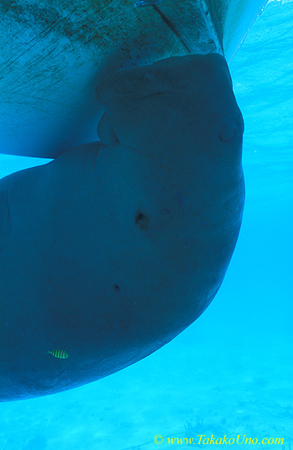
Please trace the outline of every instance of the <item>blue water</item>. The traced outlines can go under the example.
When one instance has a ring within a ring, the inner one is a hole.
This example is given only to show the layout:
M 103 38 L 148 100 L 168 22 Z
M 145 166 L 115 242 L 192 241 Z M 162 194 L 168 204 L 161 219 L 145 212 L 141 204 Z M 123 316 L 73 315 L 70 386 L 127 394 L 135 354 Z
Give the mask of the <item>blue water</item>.
M 231 70 L 237 100 L 244 115 L 246 128 L 243 157 L 247 191 L 245 213 L 238 244 L 224 282 L 216 298 L 203 315 L 181 335 L 165 347 L 144 360 L 107 378 L 83 387 L 52 396 L 25 401 L 0 404 L 0 450 L 139 450 L 199 447 L 199 436 L 231 439 L 239 437 L 241 443 L 244 436 L 253 439 L 284 438 L 283 445 L 255 444 L 263 449 L 274 448 L 289 450 L 293 447 L 293 313 L 292 261 L 293 247 L 292 230 L 293 206 L 293 1 L 272 1 L 254 25 L 231 65 Z M 0 176 L 46 161 L 2 155 L 0 159 Z M 168 444 L 168 438 L 195 438 L 194 444 Z M 153 442 L 154 435 L 161 435 L 164 440 L 160 446 Z M 236 443 L 232 443 L 229 448 L 240 448 Z

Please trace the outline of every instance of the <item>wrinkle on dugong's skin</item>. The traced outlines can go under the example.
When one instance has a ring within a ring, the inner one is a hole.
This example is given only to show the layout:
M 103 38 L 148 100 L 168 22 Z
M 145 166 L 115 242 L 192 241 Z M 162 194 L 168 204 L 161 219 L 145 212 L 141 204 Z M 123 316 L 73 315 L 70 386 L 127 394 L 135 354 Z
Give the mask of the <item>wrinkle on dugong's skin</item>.
M 46 0 L 42 2 L 20 0 L 16 2 L 0 1 L 1 28 L 6 32 L 0 34 L 0 137 L 0 152 L 32 156 L 53 157 L 70 148 L 96 139 L 96 124 L 104 111 L 102 105 L 97 103 L 93 93 L 96 86 L 105 75 L 117 70 L 146 65 L 165 58 L 215 50 L 213 34 L 209 28 L 210 20 L 206 21 L 204 11 L 208 12 L 227 60 L 230 60 L 256 16 L 265 4 L 266 0 L 186 0 L 180 3 L 176 0 L 163 0 L 154 6 L 134 7 L 135 1 L 121 0 Z

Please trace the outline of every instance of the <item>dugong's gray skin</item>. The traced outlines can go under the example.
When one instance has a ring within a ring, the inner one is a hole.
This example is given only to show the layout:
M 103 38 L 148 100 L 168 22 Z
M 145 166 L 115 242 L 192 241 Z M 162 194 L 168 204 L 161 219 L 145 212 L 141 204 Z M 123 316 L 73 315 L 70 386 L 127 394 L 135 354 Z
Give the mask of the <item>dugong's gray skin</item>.
M 125 367 L 148 355 L 175 337 L 198 317 L 212 300 L 221 284 L 236 243 L 241 221 L 244 198 L 244 188 L 241 160 L 243 121 L 234 97 L 227 64 L 220 54 L 208 54 L 165 59 L 153 65 L 121 72 L 108 77 L 97 89 L 97 94 L 106 111 L 98 127 L 101 143 L 94 143 L 63 154 L 47 165 L 19 172 L 1 180 L 1 215 L 0 290 L 1 294 L 0 361 L 0 399 L 5 400 L 18 399 L 53 393 L 101 378 Z M 66 359 L 55 358 L 49 352 L 60 348 L 70 356 Z
M 119 370 L 145 357 L 175 337 L 199 316 L 213 299 L 221 284 L 233 252 L 240 228 L 244 199 L 244 186 L 241 162 L 243 120 L 234 97 L 227 63 L 222 55 L 227 37 L 224 32 L 232 2 L 224 1 L 226 14 L 215 6 L 220 2 L 206 2 L 211 7 L 206 10 L 197 2 L 189 0 L 185 5 L 198 11 L 191 19 L 171 1 L 133 10 L 123 1 L 116 3 L 114 31 L 107 35 L 114 12 L 109 2 L 53 2 L 54 7 L 42 11 L 21 1 L 13 9 L 8 2 L 1 4 L 4 20 L 10 23 L 1 52 L 7 51 L 2 65 L 4 105 L 2 138 L 8 152 L 45 156 L 59 156 L 49 164 L 13 174 L 0 181 L 0 401 L 13 400 L 49 394 L 90 382 Z M 98 121 L 99 141 L 68 150 L 73 143 L 88 141 L 87 125 Z M 85 66 L 86 46 L 96 58 Z M 141 23 L 141 28 L 130 36 L 131 25 Z M 67 43 L 63 49 L 60 39 L 62 32 Z

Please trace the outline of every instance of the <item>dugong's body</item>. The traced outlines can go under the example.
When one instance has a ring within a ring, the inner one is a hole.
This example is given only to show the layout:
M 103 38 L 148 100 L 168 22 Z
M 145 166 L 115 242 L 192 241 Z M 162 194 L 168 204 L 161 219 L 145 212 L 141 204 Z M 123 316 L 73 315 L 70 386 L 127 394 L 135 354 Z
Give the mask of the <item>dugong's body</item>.
M 22 130 L 32 130 L 32 151 L 25 147 L 24 154 L 33 154 L 38 138 L 41 142 L 36 154 L 53 155 L 62 151 L 67 128 L 73 134 L 68 141 L 77 139 L 73 125 L 79 124 L 80 115 L 89 103 L 89 120 L 95 117 L 92 106 L 96 103 L 88 98 L 99 78 L 97 90 L 98 108 L 103 116 L 98 126 L 99 143 L 88 144 L 63 153 L 51 163 L 11 175 L 0 181 L 0 318 L 0 400 L 12 400 L 53 393 L 101 378 L 141 359 L 167 343 L 196 319 L 213 299 L 222 282 L 235 246 L 241 222 L 244 200 L 244 186 L 241 162 L 243 120 L 235 100 L 227 64 L 220 51 L 224 40 L 211 32 L 211 39 L 196 42 L 201 54 L 171 56 L 163 52 L 162 61 L 150 41 L 143 47 L 144 39 L 135 49 L 150 53 L 150 63 L 131 68 L 133 55 L 127 49 L 123 62 L 130 69 L 111 73 L 110 66 L 120 64 L 108 55 L 88 86 L 80 87 L 84 97 L 76 92 L 77 80 L 83 69 L 83 63 L 73 75 L 65 62 L 55 85 L 49 75 L 51 104 L 37 94 L 28 96 L 18 105 L 28 111 Z M 77 43 L 72 28 L 62 28 L 72 40 L 65 52 L 64 60 L 75 55 Z M 66 86 L 75 98 L 76 111 L 72 110 L 70 95 L 62 95 L 61 87 L 70 82 L 70 73 L 73 77 L 72 86 Z M 111 3 L 99 7 L 99 17 L 108 17 Z M 47 31 L 27 37 L 37 46 Z M 42 58 L 53 64 L 57 56 L 52 49 L 52 60 L 47 53 Z M 81 18 L 80 2 L 70 13 Z M 35 83 L 44 92 L 45 75 Z M 16 106 L 21 96 L 21 86 L 13 98 Z M 34 68 L 28 65 L 26 75 L 29 81 Z M 10 65 L 18 63 L 14 52 L 10 58 Z M 18 13 L 27 21 L 28 9 Z M 85 47 L 98 37 L 90 38 L 82 43 Z M 106 48 L 107 33 L 103 32 L 103 44 Z M 73 114 L 65 125 L 67 111 Z M 15 142 L 21 128 L 16 126 Z M 124 35 L 125 49 L 130 48 Z M 113 47 L 113 35 L 108 40 Z M 81 137 L 85 131 L 81 122 Z M 34 104 L 38 111 L 32 114 Z

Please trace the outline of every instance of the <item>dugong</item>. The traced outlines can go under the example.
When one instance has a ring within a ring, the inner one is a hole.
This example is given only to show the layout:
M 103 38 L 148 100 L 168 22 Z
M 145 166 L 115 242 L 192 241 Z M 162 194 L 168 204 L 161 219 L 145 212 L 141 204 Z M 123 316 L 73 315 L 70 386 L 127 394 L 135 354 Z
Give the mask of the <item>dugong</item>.
M 206 309 L 220 287 L 235 247 L 241 223 L 244 201 L 244 183 L 241 163 L 243 120 L 234 96 L 225 51 L 232 55 L 239 41 L 229 15 L 234 7 L 230 1 L 205 2 L 187 1 L 180 8 L 176 2 L 163 0 L 159 3 L 93 2 L 56 2 L 53 9 L 38 11 L 40 22 L 28 20 L 37 13 L 24 2 L 12 7 L 5 4 L 6 20 L 11 20 L 10 38 L 17 36 L 14 26 L 26 27 L 27 33 L 17 34 L 18 42 L 2 48 L 6 51 L 7 89 L 11 99 L 3 107 L 7 127 L 6 152 L 57 157 L 48 164 L 19 172 L 0 180 L 0 318 L 0 401 L 16 400 L 54 393 L 102 378 L 145 357 L 171 340 L 188 326 Z M 87 50 L 95 41 L 96 56 L 90 70 L 80 55 L 82 46 Z M 90 135 L 88 125 L 96 119 L 99 142 L 87 142 Z M 114 27 L 110 34 L 95 21 L 97 17 Z M 30 52 L 37 52 L 40 65 L 38 69 L 34 67 Z M 60 33 L 66 31 L 68 46 L 62 50 Z M 76 65 L 76 72 L 67 66 L 71 57 Z M 225 33 L 227 23 L 233 32 L 229 39 Z M 55 44 L 54 49 L 44 46 L 48 39 Z M 14 65 L 21 65 L 25 76 L 20 80 L 20 68 Z M 38 73 L 43 64 L 47 64 L 47 71 Z M 140 23 L 139 33 L 131 27 Z M 252 2 L 238 2 L 243 8 Z M 77 145 L 79 139 L 84 139 L 83 145 Z M 80 33 L 86 23 L 89 28 Z

